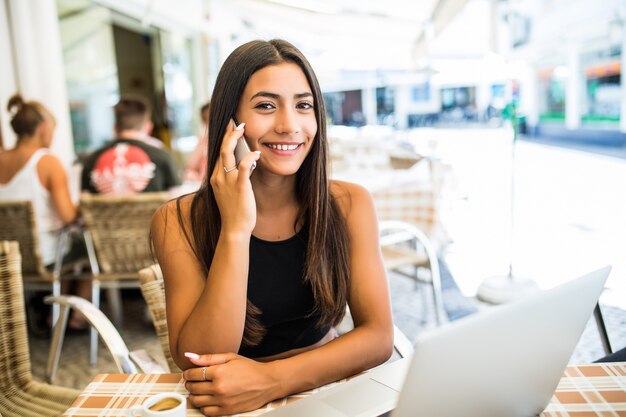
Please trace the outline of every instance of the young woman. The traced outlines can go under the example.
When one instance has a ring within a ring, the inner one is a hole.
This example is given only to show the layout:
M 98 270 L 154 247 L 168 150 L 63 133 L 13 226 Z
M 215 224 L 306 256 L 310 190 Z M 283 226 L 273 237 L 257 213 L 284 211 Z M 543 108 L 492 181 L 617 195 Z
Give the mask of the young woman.
M 329 180 L 327 171 L 328 155 L 324 104 L 318 82 L 307 60 L 294 46 L 282 40 L 253 41 L 239 47 L 227 58 L 217 78 L 209 119 L 208 179 L 198 192 L 168 203 L 154 215 L 152 230 L 155 252 L 164 274 L 171 353 L 184 372 L 191 402 L 206 415 L 224 415 L 257 408 L 272 400 L 338 380 L 382 363 L 392 355 L 393 331 L 387 283 L 378 243 L 378 227 L 371 197 L 365 189 L 353 184 Z M 333 327 L 341 321 L 348 303 L 356 327 L 338 338 Z M 234 153 L 237 141 L 244 136 L 251 150 L 237 166 Z
M 12 114 L 11 125 L 17 136 L 16 148 L 0 153 L 0 200 L 28 200 L 32 202 L 37 226 L 41 254 L 44 264 L 51 267 L 55 259 L 60 230 L 66 225 L 71 223 L 76 219 L 78 211 L 70 196 L 67 175 L 61 163 L 48 149 L 51 144 L 56 123 L 54 116 L 40 103 L 35 101 L 24 101 L 20 95 L 16 94 L 8 101 L 8 110 Z M 86 329 L 86 322 L 78 315 L 72 315 L 68 324 L 70 329 Z M 78 290 L 78 294 L 86 298 L 90 297 L 90 282 L 80 281 Z

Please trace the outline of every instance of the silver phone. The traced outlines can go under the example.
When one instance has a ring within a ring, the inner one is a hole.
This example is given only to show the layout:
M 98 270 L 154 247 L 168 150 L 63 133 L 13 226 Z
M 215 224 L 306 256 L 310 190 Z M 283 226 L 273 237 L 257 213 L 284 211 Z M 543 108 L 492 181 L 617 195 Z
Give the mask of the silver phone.
M 240 162 L 250 151 L 250 149 L 244 137 L 242 135 L 237 141 L 237 143 L 234 151 L 236 164 L 237 168 L 239 166 Z
M 234 152 L 236 164 L 237 168 L 239 165 L 241 160 L 251 151 L 244 136 L 243 136 L 238 139 Z M 233 120 L 236 126 L 240 125 L 239 124 L 236 118 L 233 115 Z M 253 170 L 256 166 L 256 161 L 251 165 Z

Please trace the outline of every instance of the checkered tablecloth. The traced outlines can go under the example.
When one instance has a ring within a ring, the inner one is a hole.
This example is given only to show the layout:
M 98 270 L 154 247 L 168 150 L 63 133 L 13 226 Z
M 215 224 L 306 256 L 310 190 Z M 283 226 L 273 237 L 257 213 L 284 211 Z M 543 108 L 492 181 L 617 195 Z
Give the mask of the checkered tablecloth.
M 150 396 L 161 393 L 170 392 L 176 392 L 187 396 L 187 392 L 180 374 L 99 374 L 93 380 L 83 391 L 68 410 L 64 413 L 63 417 L 77 416 L 86 417 L 126 417 L 128 408 L 141 404 Z M 316 389 L 292 395 L 284 399 L 276 400 L 257 410 L 236 415 L 240 417 L 255 417 L 299 399 L 346 381 L 342 380 Z M 203 416 L 200 412 L 188 404 L 187 417 Z
M 549 405 L 541 415 L 543 417 L 586 417 L 599 416 L 626 417 L 626 363 L 614 363 L 571 366 L 567 368 Z M 126 408 L 140 404 L 149 396 L 165 392 L 173 392 L 186 393 L 180 374 L 99 374 L 84 390 L 64 416 L 100 417 L 109 416 L 126 416 Z M 258 416 L 268 411 L 333 386 L 341 381 L 320 388 L 291 396 L 285 399 L 275 401 L 256 411 L 240 414 L 241 417 L 249 417 Z M 198 411 L 189 407 L 188 417 L 203 415 Z
M 582 417 L 599 416 L 626 417 L 626 362 L 571 366 L 567 367 L 549 404 L 541 415 L 543 417 Z

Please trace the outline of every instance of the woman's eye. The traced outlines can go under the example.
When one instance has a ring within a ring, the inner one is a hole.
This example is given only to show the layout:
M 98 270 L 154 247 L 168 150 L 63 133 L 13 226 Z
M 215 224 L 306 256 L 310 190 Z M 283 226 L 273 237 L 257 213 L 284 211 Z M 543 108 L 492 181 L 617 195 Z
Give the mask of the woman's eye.
M 302 103 L 298 103 L 297 108 L 305 110 L 312 109 L 314 108 L 313 103 L 307 102 L 300 102 Z
M 263 103 L 260 103 L 255 106 L 255 108 L 263 110 L 270 110 L 275 108 L 275 107 L 272 103 L 268 103 L 267 102 Z

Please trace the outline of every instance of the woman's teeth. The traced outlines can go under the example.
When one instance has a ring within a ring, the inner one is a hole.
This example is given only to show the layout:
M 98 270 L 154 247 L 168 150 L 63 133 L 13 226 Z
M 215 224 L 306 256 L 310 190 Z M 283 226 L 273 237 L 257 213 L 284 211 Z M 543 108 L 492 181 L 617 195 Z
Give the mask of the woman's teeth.
M 288 145 L 286 144 L 267 144 L 265 145 L 269 147 L 272 149 L 286 151 L 296 150 L 299 145 L 300 144 L 292 144 Z

